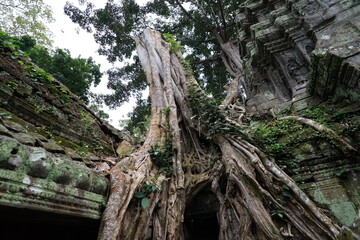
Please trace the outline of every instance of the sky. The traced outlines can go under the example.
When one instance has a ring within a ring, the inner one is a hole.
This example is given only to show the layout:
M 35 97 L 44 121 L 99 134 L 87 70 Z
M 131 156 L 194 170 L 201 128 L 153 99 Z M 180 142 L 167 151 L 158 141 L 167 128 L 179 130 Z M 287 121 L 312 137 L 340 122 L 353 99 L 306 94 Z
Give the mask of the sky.
M 78 57 L 79 55 L 84 58 L 92 57 L 96 63 L 101 65 L 100 71 L 105 72 L 112 67 L 112 64 L 107 61 L 105 56 L 101 56 L 97 53 L 98 45 L 93 38 L 91 33 L 88 33 L 80 28 L 71 21 L 69 17 L 64 14 L 64 6 L 67 0 L 44 0 L 45 3 L 52 7 L 53 11 L 53 16 L 56 21 L 48 25 L 50 29 L 53 33 L 54 47 L 70 49 L 72 57 Z M 124 104 L 119 108 L 112 110 L 105 106 L 103 110 L 109 114 L 110 118 L 109 122 L 115 127 L 119 127 L 118 123 L 120 119 L 127 119 L 127 113 L 132 111 L 132 110 L 135 105 L 135 99 L 131 99 L 130 102 Z M 107 89 L 106 85 L 107 83 L 107 76 L 105 73 L 101 82 L 96 88 L 91 87 L 91 91 L 97 93 L 111 93 L 111 90 Z M 106 0 L 95 0 L 91 1 L 97 7 L 105 6 Z M 77 3 L 77 0 L 71 1 L 70 2 Z

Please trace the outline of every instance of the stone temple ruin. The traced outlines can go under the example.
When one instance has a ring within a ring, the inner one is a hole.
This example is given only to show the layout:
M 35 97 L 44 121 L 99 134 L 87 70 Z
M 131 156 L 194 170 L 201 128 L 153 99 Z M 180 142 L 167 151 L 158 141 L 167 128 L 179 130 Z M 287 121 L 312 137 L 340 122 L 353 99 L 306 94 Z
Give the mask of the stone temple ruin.
M 39 69 L 26 58 L 14 55 L 13 50 L 0 45 L 0 233 L 1 239 L 48 239 L 48 232 L 52 232 L 52 239 L 96 239 L 102 212 L 106 204 L 108 191 L 108 180 L 101 165 L 110 157 L 115 157 L 118 145 L 129 137 L 99 118 L 73 95 L 65 86 Z M 239 6 L 237 14 L 239 43 L 242 56 L 245 62 L 246 106 L 250 112 L 272 109 L 275 113 L 305 111 L 313 106 L 331 101 L 346 102 L 344 105 L 334 107 L 345 116 L 346 120 L 338 118 L 333 127 L 344 133 L 344 137 L 356 147 L 360 149 L 360 96 L 360 2 L 356 0 L 249 0 Z M 325 209 L 340 225 L 352 226 L 360 206 L 360 171 L 359 156 L 348 156 L 323 139 L 299 135 L 300 139 L 288 148 L 293 156 L 286 161 L 295 161 L 295 165 L 289 166 L 292 177 L 299 183 L 318 205 Z M 188 205 L 185 215 L 185 226 L 191 233 L 187 234 L 188 239 L 198 239 L 211 224 L 216 225 L 216 207 L 209 192 L 203 191 Z M 279 138 L 279 142 L 291 141 L 291 137 L 299 133 Z
M 0 202 L 1 220 L 0 235 L 8 237 L 2 239 L 19 239 L 33 233 L 39 234 L 30 239 L 48 239 L 47 231 L 41 231 L 44 227 L 57 232 L 58 239 L 69 239 L 68 234 L 85 234 L 96 236 L 101 214 L 105 206 L 108 189 L 108 180 L 99 172 L 94 171 L 94 167 L 98 166 L 103 156 L 114 156 L 115 146 L 127 137 L 99 118 L 82 103 L 62 84 L 45 73 L 23 57 L 15 57 L 11 49 L 0 48 L 0 77 L 1 81 L 0 94 L 0 122 Z

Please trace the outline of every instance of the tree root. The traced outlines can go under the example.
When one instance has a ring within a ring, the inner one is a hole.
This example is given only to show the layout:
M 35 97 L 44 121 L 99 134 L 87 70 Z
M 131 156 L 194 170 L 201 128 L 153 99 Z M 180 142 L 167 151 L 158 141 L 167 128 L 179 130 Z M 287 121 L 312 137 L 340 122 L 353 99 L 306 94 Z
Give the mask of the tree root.
M 239 138 L 237 134 L 215 133 L 210 139 L 206 127 L 206 123 L 199 120 L 193 120 L 193 111 L 190 107 L 189 97 L 189 88 L 194 88 L 198 95 L 204 95 L 194 78 L 185 70 L 176 54 L 170 53 L 168 45 L 157 31 L 147 30 L 137 41 L 137 48 L 150 88 L 152 118 L 147 136 L 143 146 L 116 164 L 111 170 L 111 192 L 107 207 L 103 216 L 99 239 L 109 240 L 126 239 L 143 239 L 146 233 L 150 233 L 152 239 L 171 240 L 184 239 L 183 224 L 186 205 L 189 200 L 206 186 L 210 185 L 219 203 L 218 219 L 219 227 L 219 239 L 229 240 L 236 239 L 252 240 L 279 239 L 297 234 L 300 239 L 327 239 L 335 240 L 339 228 L 323 213 L 316 206 L 286 173 L 257 148 L 246 141 Z M 162 142 L 166 139 L 171 139 L 172 173 L 161 179 L 166 179 L 161 182 L 162 190 L 153 192 L 147 196 L 149 204 L 146 208 L 141 208 L 138 200 L 134 197 L 135 193 L 141 191 L 143 183 L 146 179 L 161 175 L 161 167 L 154 165 L 147 151 L 158 142 Z M 214 163 L 212 168 L 205 165 L 212 153 L 211 146 L 215 146 L 221 158 Z M 284 183 L 291 190 L 293 198 L 286 203 L 280 202 Z M 224 120 L 235 129 L 239 129 L 240 124 L 225 117 Z M 280 210 L 284 212 L 283 220 L 271 214 L 271 210 Z M 200 110 L 206 108 L 199 103 Z M 287 232 L 283 227 L 287 224 Z M 162 113 L 167 109 L 167 114 Z
M 304 124 L 309 126 L 322 133 L 324 133 L 329 136 L 332 141 L 333 139 L 335 144 L 344 154 L 348 155 L 352 152 L 357 152 L 357 149 L 356 149 L 348 143 L 331 129 L 326 127 L 319 123 L 310 119 L 305 118 L 298 116 L 284 116 L 286 117 L 281 117 L 277 119 L 280 120 L 286 120 L 290 119 Z

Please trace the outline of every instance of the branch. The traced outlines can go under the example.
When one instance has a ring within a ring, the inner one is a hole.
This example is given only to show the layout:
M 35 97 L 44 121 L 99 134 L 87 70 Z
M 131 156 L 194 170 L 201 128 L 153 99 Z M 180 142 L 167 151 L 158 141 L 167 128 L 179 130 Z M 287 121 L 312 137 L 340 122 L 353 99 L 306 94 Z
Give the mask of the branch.
M 221 59 L 221 55 L 215 55 L 215 56 L 208 58 L 204 60 L 201 60 L 196 62 L 192 62 L 189 64 L 197 64 L 195 65 L 200 64 L 204 64 L 210 62 L 216 61 L 220 59 Z
M 0 3 L 0 5 L 4 6 L 5 7 L 17 8 L 22 10 L 25 11 L 26 9 L 22 7 L 21 8 L 19 3 L 19 5 L 14 5 L 2 3 Z
M 213 8 L 210 6 L 211 12 L 210 10 L 213 19 L 216 25 L 219 30 L 221 29 L 220 23 L 219 23 Z
M 207 39 L 203 40 L 191 40 L 189 39 L 176 37 L 176 38 L 178 41 L 187 42 L 194 42 L 203 43 L 212 42 L 216 41 L 216 38 Z
M 278 118 L 278 120 L 285 120 L 289 119 L 294 120 L 309 126 L 320 132 L 325 134 L 330 135 L 335 142 L 335 145 L 345 154 L 347 154 L 352 151 L 357 152 L 357 150 L 331 129 L 326 127 L 319 123 L 310 119 L 305 118 L 297 116 L 286 116 L 284 117 Z
M 224 13 L 224 9 L 223 5 L 222 0 L 218 0 L 218 3 L 220 7 L 220 12 L 223 25 L 224 32 L 224 36 L 226 40 L 227 38 L 227 26 Z
M 179 1 L 180 0 L 176 0 L 177 5 L 180 7 L 183 12 L 187 15 L 189 19 L 195 20 L 193 16 L 187 11 Z

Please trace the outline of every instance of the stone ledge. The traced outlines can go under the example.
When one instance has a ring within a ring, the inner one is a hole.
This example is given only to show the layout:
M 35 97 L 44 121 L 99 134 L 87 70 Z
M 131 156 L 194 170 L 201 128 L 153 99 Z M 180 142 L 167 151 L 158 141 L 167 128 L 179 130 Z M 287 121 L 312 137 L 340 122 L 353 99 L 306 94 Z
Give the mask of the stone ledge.
M 13 207 L 25 208 L 45 211 L 96 219 L 100 219 L 102 211 L 104 206 L 105 200 L 104 196 L 71 187 L 58 184 L 42 179 L 34 178 L 25 174 L 7 170 L 0 169 L 0 204 Z

